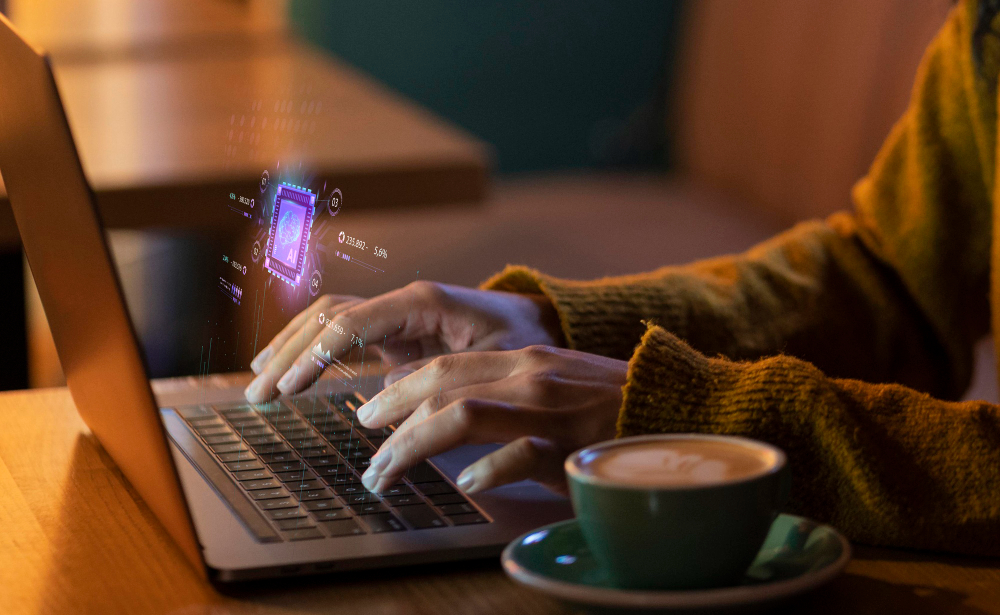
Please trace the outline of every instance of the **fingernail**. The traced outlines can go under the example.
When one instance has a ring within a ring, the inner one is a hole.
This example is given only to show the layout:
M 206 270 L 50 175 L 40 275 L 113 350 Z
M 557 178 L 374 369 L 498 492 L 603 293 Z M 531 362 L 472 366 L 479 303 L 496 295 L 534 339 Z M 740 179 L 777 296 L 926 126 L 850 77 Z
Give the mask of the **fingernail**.
M 462 491 L 469 492 L 473 492 L 475 480 L 471 468 L 467 468 L 457 477 L 457 485 Z
M 408 375 L 412 374 L 416 371 L 407 367 L 393 370 L 386 374 L 383 385 L 387 387 Z
M 252 380 L 249 386 L 245 389 L 244 393 L 247 400 L 253 402 L 257 401 L 259 397 L 259 392 L 261 383 L 259 378 Z
M 259 374 L 270 359 L 273 354 L 273 352 L 270 346 L 268 346 L 255 357 L 251 363 L 250 367 L 254 373 Z
M 361 422 L 367 424 L 368 420 L 370 419 L 374 412 L 373 401 L 375 400 L 371 400 L 358 408 L 356 412 L 358 417 Z
M 287 393 L 291 386 L 296 376 L 298 369 L 298 365 L 293 365 L 282 377 L 278 382 L 277 386 L 283 393 Z
M 369 467 L 369 469 L 362 475 L 361 480 L 366 489 L 373 491 L 378 479 L 377 473 L 373 471 L 375 469 L 373 467 Z
M 366 474 L 370 472 L 377 476 L 379 474 L 387 467 L 392 457 L 392 450 L 391 446 L 383 446 L 372 459 L 372 462 Z

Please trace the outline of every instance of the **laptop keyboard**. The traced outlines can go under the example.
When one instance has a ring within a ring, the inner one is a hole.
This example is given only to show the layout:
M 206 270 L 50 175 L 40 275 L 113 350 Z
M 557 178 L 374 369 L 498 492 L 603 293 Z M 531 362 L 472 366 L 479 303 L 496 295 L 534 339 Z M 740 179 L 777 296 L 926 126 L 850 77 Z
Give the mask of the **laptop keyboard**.
M 185 420 L 250 499 L 285 540 L 304 540 L 387 532 L 409 531 L 489 522 L 489 518 L 428 463 L 424 461 L 406 472 L 404 479 L 381 495 L 370 494 L 359 479 L 370 464 L 370 459 L 392 430 L 363 428 L 353 411 L 364 401 L 353 392 L 325 397 L 299 396 L 256 405 L 245 403 L 177 407 L 176 412 Z

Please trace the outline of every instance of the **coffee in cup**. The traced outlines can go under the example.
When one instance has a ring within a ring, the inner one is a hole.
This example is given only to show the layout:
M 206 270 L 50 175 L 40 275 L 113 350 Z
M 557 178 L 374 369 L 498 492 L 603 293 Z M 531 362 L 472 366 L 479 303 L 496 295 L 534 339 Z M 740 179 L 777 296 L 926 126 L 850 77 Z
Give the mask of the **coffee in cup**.
M 738 580 L 757 554 L 775 517 L 788 498 L 789 476 L 784 453 L 771 445 L 739 437 L 690 434 L 667 434 L 615 439 L 574 452 L 566 461 L 573 504 L 583 534 L 593 552 L 616 584 L 628 588 L 690 589 L 722 586 Z

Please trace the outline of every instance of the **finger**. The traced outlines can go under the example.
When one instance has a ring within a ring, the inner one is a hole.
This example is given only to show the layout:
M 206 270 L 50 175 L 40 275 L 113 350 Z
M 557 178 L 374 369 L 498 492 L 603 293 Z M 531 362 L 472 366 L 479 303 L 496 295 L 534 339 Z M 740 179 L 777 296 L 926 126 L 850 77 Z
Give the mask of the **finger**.
M 500 402 L 471 399 L 462 399 L 405 430 L 397 430 L 382 446 L 373 458 L 371 465 L 362 478 L 362 482 L 371 490 L 378 492 L 397 482 L 408 468 L 428 458 L 466 444 L 497 442 L 506 442 L 525 435 L 547 435 L 553 428 L 553 411 L 528 409 Z
M 499 380 L 508 376 L 519 360 L 512 352 L 465 352 L 438 356 L 416 371 L 386 388 L 358 409 L 357 414 L 360 421 L 367 427 L 382 426 L 400 421 L 410 415 L 425 399 L 452 390 L 474 384 Z
M 292 366 L 304 349 L 308 350 L 316 344 L 319 338 L 334 335 L 333 331 L 327 328 L 328 316 L 322 323 L 317 319 L 321 309 L 316 309 L 305 321 L 301 328 L 286 339 L 283 346 L 279 348 L 258 376 L 250 383 L 245 392 L 246 399 L 252 403 L 261 403 L 272 398 L 279 392 L 291 391 L 293 382 L 296 386 L 295 391 L 304 389 L 316 379 L 321 370 L 312 363 Z M 341 312 L 362 299 L 356 299 L 338 305 L 326 307 L 328 311 Z M 309 367 L 316 367 L 315 371 Z
M 499 486 L 532 478 L 557 493 L 567 494 L 568 490 L 563 465 L 566 455 L 551 441 L 536 437 L 524 436 L 485 456 L 469 466 L 458 477 L 457 484 L 466 493 L 476 493 Z
M 384 387 L 387 388 L 396 382 L 420 369 L 435 359 L 438 353 L 433 356 L 426 356 L 420 359 L 407 362 L 389 371 L 384 377 Z M 491 351 L 498 350 L 507 350 L 507 348 L 502 348 L 498 341 L 499 337 L 490 335 L 480 340 L 468 348 L 459 352 Z
M 255 374 L 260 374 L 277 351 L 285 345 L 292 336 L 299 332 L 308 319 L 315 319 L 319 313 L 333 306 L 352 301 L 357 301 L 361 298 L 345 295 L 325 295 L 316 301 L 310 306 L 295 316 L 268 344 L 252 361 L 250 367 Z

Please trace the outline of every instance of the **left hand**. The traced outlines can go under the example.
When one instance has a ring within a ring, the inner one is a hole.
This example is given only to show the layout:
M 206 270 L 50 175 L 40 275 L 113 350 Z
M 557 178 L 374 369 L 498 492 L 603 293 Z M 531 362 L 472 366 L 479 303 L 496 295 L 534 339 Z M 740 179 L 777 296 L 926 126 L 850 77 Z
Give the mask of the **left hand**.
M 357 411 L 363 426 L 374 427 L 403 422 L 382 445 L 362 479 L 368 489 L 379 493 L 400 480 L 406 469 L 423 460 L 465 444 L 502 442 L 507 444 L 470 465 L 458 477 L 458 486 L 469 493 L 531 478 L 562 494 L 568 491 L 562 463 L 570 453 L 586 445 L 614 437 L 627 371 L 627 362 L 571 350 L 534 345 L 520 350 L 468 352 L 439 356 L 425 366 L 393 383 Z

